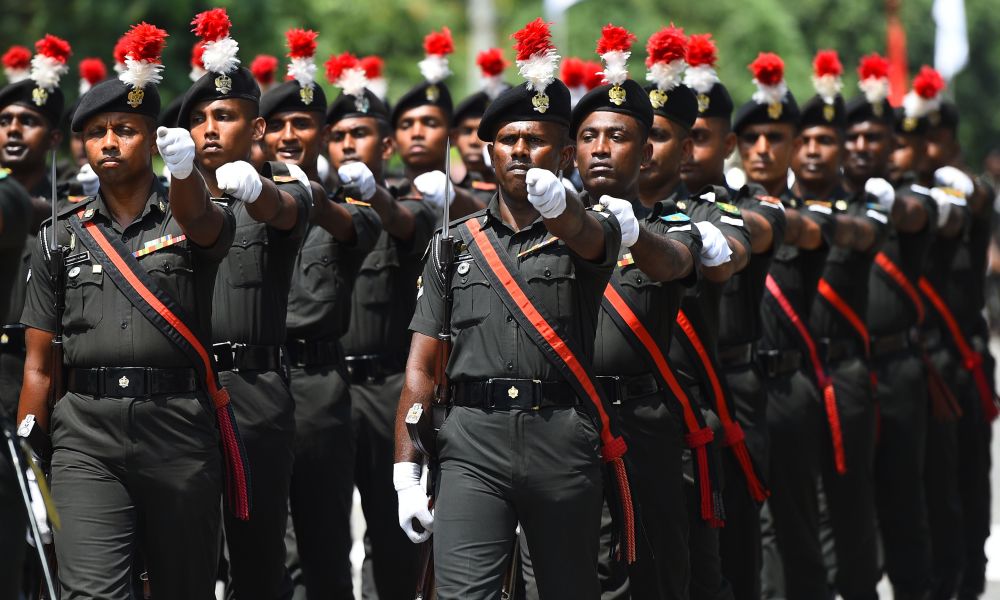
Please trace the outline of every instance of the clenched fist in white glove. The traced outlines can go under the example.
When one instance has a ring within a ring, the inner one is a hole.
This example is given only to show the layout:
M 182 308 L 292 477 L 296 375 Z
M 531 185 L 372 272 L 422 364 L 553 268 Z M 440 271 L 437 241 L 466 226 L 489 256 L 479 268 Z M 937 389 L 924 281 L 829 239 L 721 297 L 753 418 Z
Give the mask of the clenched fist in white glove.
M 639 224 L 634 214 L 633 208 L 630 202 L 626 200 L 613 197 L 606 195 L 600 197 L 599 203 L 615 216 L 620 225 L 622 242 L 622 246 L 629 249 L 637 240 L 639 233 Z
M 358 188 L 362 200 L 367 201 L 376 193 L 376 182 L 373 174 L 366 164 L 362 162 L 353 162 L 341 166 L 338 170 L 338 175 L 343 185 Z
M 414 543 L 420 543 L 426 541 L 430 536 L 433 530 L 433 516 L 428 507 L 428 498 L 420 484 L 421 465 L 409 462 L 402 462 L 393 464 L 393 481 L 398 497 L 398 517 L 400 525 L 410 540 Z M 419 532 L 414 528 L 413 519 L 418 521 L 423 530 Z
M 455 195 L 454 186 L 449 186 L 445 173 L 441 171 L 432 171 L 417 176 L 413 181 L 413 185 L 420 193 L 425 201 L 429 202 L 436 207 L 442 207 L 446 201 L 445 194 L 447 189 L 448 195 L 447 201 L 449 205 L 454 201 Z
M 261 193 L 263 185 L 259 174 L 251 164 L 245 161 L 236 161 L 220 166 L 216 171 L 216 183 L 221 192 L 250 204 L 257 200 Z
M 526 174 L 526 183 L 528 195 L 528 199 L 544 218 L 549 219 L 556 218 L 564 212 L 566 205 L 566 189 L 558 176 L 550 171 L 538 168 L 530 168 Z
M 974 185 L 972 179 L 965 173 L 959 169 L 951 166 L 945 166 L 936 170 L 934 174 L 935 187 L 950 188 L 965 197 L 971 196 L 974 191 Z
M 97 175 L 89 163 L 82 166 L 76 177 L 77 182 L 81 184 L 83 193 L 86 196 L 92 196 L 96 195 L 99 189 L 99 180 Z
M 865 184 L 865 191 L 875 197 L 879 205 L 886 209 L 890 213 L 896 198 L 895 190 L 891 183 L 882 178 L 869 178 Z
M 158 127 L 157 132 L 157 137 L 156 141 L 158 150 L 166 165 L 172 178 L 185 179 L 190 175 L 194 167 L 195 151 L 195 144 L 188 130 L 181 128 L 174 128 Z
M 694 223 L 702 237 L 702 247 L 700 252 L 701 262 L 704 266 L 713 267 L 729 262 L 732 252 L 725 237 L 719 229 L 713 224 L 707 221 L 703 221 Z
M 947 224 L 953 205 L 964 205 L 965 199 L 956 196 L 942 188 L 938 187 L 930 188 L 929 194 L 936 204 L 938 209 L 937 218 L 937 225 L 939 228 L 943 227 Z

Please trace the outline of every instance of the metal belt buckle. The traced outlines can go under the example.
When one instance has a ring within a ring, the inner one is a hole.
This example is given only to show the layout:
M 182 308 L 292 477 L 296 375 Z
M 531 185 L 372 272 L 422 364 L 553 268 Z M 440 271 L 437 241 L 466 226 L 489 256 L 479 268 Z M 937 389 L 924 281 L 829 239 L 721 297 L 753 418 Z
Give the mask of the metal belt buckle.
M 531 409 L 534 411 L 540 411 L 543 396 L 542 389 L 542 381 L 535 379 L 531 381 L 533 396 Z
M 625 399 L 627 394 L 627 391 L 625 387 L 621 376 L 610 376 L 610 378 L 614 380 L 615 396 L 612 402 L 613 405 L 621 405 Z
M 485 397 L 483 401 L 483 408 L 492 410 L 496 406 L 493 398 L 493 392 L 494 378 L 491 378 L 486 381 L 485 388 Z

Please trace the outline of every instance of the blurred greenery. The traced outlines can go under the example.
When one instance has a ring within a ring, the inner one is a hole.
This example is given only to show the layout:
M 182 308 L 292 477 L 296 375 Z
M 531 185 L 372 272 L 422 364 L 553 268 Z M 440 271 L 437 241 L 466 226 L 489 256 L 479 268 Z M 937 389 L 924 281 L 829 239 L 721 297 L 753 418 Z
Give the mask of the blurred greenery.
M 457 99 L 477 83 L 466 72 L 469 54 L 482 48 L 469 48 L 467 2 L 460 0 L 300 0 L 294 3 L 263 0 L 219 0 L 213 3 L 190 0 L 0 0 L 0 36 L 5 46 L 16 42 L 29 45 L 46 31 L 68 38 L 74 47 L 74 63 L 82 57 L 100 56 L 110 64 L 112 45 L 130 24 L 144 20 L 169 30 L 164 95 L 166 101 L 186 89 L 189 52 L 195 40 L 188 24 L 195 12 L 216 6 L 228 8 L 245 65 L 259 52 L 284 56 L 284 31 L 291 27 L 314 28 L 320 32 L 319 63 L 331 53 L 349 50 L 358 55 L 379 54 L 385 59 L 391 97 L 396 97 L 419 78 L 416 62 L 422 58 L 421 39 L 426 32 L 447 24 L 455 34 L 452 89 Z M 671 20 L 690 33 L 712 32 L 719 46 L 719 70 L 737 102 L 749 97 L 752 87 L 746 65 L 761 51 L 776 51 L 785 58 L 788 82 L 801 101 L 813 94 L 809 78 L 812 56 L 817 49 L 837 48 L 846 67 L 845 92 L 850 97 L 857 91 L 854 67 L 862 54 L 885 50 L 885 16 L 880 0 L 717 0 L 707 3 L 675 0 L 583 0 L 567 11 L 565 21 L 557 25 L 557 39 L 562 40 L 561 55 L 596 59 L 594 45 L 602 25 L 609 22 L 628 27 L 640 37 L 631 64 L 633 76 L 641 77 L 645 38 Z M 970 45 L 970 64 L 954 79 L 951 89 L 963 112 L 962 137 L 970 163 L 976 167 L 988 149 L 999 145 L 1000 113 L 992 108 L 1000 94 L 1000 52 L 995 42 L 1000 38 L 1000 17 L 994 0 L 966 0 Z M 907 32 L 911 75 L 923 64 L 933 62 L 934 24 L 931 15 L 932 0 L 903 0 L 900 15 Z M 543 12 L 541 1 L 494 0 L 498 43 L 512 59 L 509 34 Z M 76 81 L 75 66 L 67 89 L 72 98 Z M 507 78 L 518 80 L 512 69 Z

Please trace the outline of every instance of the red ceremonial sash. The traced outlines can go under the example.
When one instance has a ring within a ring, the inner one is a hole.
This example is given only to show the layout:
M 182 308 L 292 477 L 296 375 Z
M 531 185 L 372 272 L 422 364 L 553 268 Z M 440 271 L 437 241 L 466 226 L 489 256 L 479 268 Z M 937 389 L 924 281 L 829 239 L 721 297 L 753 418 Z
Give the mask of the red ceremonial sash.
M 909 299 L 915 308 L 917 315 L 918 324 L 923 322 L 925 317 L 925 309 L 919 294 L 904 272 L 883 252 L 879 252 L 875 258 L 875 263 L 904 293 Z
M 821 278 L 818 283 L 817 289 L 819 294 L 842 316 L 861 338 L 866 358 L 870 355 L 870 336 L 865 322 L 826 280 Z

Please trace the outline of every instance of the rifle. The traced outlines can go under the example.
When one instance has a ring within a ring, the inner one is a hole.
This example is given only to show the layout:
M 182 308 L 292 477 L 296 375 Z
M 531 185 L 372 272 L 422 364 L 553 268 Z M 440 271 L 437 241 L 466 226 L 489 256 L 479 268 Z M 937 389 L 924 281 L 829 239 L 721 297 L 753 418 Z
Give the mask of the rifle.
M 49 395 L 48 408 L 51 414 L 56 402 L 61 398 L 64 390 L 63 343 L 63 332 L 62 319 L 65 309 L 65 266 L 68 248 L 58 243 L 57 218 L 56 160 L 56 152 L 53 148 L 51 164 L 51 208 L 52 214 L 49 269 L 53 289 L 55 309 L 55 329 L 50 348 L 51 380 Z

